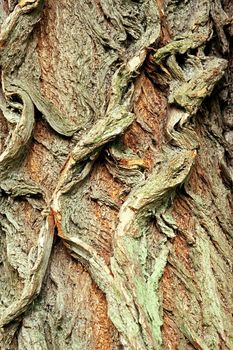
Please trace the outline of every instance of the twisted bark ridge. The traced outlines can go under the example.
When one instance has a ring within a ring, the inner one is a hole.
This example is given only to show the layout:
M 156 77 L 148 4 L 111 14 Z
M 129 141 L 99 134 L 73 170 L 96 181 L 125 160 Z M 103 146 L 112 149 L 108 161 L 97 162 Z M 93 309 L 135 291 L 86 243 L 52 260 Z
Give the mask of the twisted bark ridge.
M 0 0 L 0 64 L 1 68 L 0 117 L 0 349 L 23 350 L 125 349 L 136 350 L 183 349 L 222 350 L 233 349 L 232 251 L 233 245 L 232 203 L 233 143 L 233 55 L 231 46 L 233 6 L 230 0 L 142 0 L 138 1 L 110 0 L 57 1 L 53 0 Z

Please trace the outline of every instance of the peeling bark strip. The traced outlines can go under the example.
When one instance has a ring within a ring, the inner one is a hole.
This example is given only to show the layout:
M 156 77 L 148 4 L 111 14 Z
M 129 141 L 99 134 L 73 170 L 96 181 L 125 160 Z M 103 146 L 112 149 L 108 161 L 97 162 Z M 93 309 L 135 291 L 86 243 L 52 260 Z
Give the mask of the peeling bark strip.
M 233 9 L 230 0 L 148 1 L 98 0 L 69 1 L 41 0 L 0 0 L 0 54 L 1 76 L 0 105 L 0 349 L 7 350 L 95 349 L 100 350 L 143 350 L 176 349 L 233 350 L 232 251 L 233 245 L 232 202 L 233 128 L 232 115 L 232 23 Z

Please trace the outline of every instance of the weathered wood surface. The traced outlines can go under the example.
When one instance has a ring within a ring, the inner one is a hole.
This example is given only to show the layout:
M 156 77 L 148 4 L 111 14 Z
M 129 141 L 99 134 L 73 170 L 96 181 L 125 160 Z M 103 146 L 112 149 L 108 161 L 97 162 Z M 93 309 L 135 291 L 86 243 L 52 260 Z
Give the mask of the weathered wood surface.
M 230 0 L 138 0 L 85 0 L 81 1 L 29 0 L 0 0 L 0 64 L 1 68 L 0 117 L 0 350 L 77 350 L 81 349 L 180 350 L 233 350 L 233 257 L 232 186 L 233 164 L 233 61 L 232 51 L 233 5 Z

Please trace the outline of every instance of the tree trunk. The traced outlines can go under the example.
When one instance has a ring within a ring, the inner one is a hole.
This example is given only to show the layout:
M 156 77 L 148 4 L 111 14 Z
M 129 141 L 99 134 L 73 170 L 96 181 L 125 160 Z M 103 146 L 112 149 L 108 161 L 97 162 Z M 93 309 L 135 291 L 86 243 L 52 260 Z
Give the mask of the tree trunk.
M 233 164 L 233 50 L 231 46 L 233 5 L 232 0 L 81 0 L 46 0 L 0 0 L 0 63 L 1 67 L 0 118 L 0 350 L 108 350 L 130 349 L 206 350 L 233 349 L 233 271 L 232 186 Z

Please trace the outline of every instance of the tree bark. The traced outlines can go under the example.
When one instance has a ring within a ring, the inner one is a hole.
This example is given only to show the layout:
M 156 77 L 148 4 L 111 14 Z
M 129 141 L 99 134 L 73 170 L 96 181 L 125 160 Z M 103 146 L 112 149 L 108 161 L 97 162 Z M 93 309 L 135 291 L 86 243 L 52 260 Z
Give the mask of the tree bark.
M 233 150 L 233 74 L 232 23 L 233 7 L 231 0 L 82 0 L 46 0 L 0 0 L 0 64 L 1 68 L 0 115 L 0 350 L 79 350 L 83 349 L 182 350 L 233 350 L 232 250 L 233 246 L 232 200 Z

